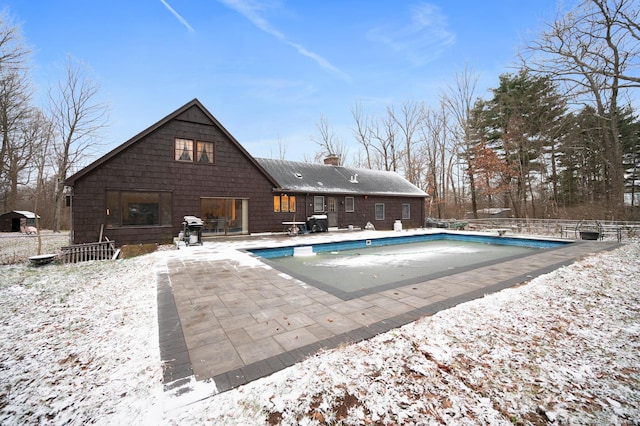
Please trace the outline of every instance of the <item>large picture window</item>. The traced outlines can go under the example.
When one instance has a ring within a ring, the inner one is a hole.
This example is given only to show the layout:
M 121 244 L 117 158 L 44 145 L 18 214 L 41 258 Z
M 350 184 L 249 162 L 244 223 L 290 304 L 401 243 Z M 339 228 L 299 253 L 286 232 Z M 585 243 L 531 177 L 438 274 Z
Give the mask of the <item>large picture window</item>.
M 170 192 L 121 191 L 107 191 L 106 196 L 106 224 L 107 228 L 111 228 L 125 226 L 166 226 L 171 225 L 171 208 L 172 200 Z

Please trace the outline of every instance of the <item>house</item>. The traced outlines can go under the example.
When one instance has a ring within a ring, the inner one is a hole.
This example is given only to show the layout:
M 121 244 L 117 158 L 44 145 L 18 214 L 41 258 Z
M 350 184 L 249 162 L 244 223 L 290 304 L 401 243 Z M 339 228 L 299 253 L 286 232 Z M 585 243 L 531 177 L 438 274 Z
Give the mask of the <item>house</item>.
M 35 227 L 36 225 L 35 221 L 36 217 L 35 213 L 28 211 L 13 210 L 0 215 L 0 232 L 25 232 L 26 227 Z M 39 215 L 37 219 L 41 219 Z
M 290 212 L 291 219 L 304 219 L 312 215 L 323 213 L 327 215 L 329 227 L 345 228 L 349 226 L 364 227 L 369 221 L 378 229 L 391 229 L 395 220 L 401 220 L 406 228 L 421 227 L 424 214 L 424 200 L 426 194 L 396 173 L 375 170 L 350 168 L 338 165 L 339 159 L 333 155 L 325 159 L 325 164 L 317 164 L 258 158 L 258 162 L 278 183 L 274 197 L 274 204 L 276 211 L 280 203 L 280 211 L 285 212 L 293 206 Z
M 423 219 L 426 194 L 395 173 L 356 169 L 337 166 L 333 157 L 326 165 L 253 158 L 198 100 L 194 99 L 70 177 L 65 182 L 70 192 L 72 235 L 75 243 L 98 241 L 101 234 L 119 244 L 169 242 L 181 230 L 184 215 L 199 216 L 203 221 L 203 236 L 220 235 L 242 235 L 264 232 L 281 232 L 285 221 L 303 221 L 313 213 L 326 213 L 332 226 L 363 225 L 370 221 L 377 229 L 392 229 L 395 220 L 402 220 L 406 227 L 419 227 Z

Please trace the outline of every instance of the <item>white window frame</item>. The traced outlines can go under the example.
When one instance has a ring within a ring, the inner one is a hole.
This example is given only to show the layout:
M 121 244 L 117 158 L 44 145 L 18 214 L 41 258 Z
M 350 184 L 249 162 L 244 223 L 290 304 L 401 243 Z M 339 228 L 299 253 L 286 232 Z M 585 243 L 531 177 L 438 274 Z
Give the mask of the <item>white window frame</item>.
M 383 203 L 376 203 L 375 206 L 375 220 L 385 220 L 385 204 Z M 381 212 L 379 212 L 379 208 L 381 208 Z M 381 215 L 378 214 L 381 213 Z
M 324 213 L 325 209 L 324 196 L 314 196 L 314 213 Z

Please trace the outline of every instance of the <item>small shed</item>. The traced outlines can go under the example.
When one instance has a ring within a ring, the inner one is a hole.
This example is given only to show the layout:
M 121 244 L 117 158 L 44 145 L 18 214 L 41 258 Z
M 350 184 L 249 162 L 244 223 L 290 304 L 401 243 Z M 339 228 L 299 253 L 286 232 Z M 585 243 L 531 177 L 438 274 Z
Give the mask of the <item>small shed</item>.
M 36 217 L 35 213 L 28 211 L 13 210 L 0 215 L 0 232 L 23 232 L 26 226 L 31 226 L 35 227 L 35 221 Z M 39 215 L 37 219 L 41 219 Z

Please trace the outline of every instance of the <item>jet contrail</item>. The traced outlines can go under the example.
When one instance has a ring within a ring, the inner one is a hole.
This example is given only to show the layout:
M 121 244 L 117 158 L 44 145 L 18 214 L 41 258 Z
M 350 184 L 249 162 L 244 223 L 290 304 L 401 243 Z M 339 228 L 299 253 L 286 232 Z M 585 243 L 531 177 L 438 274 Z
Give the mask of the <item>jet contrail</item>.
M 297 43 L 290 41 L 284 34 L 274 27 L 265 19 L 259 14 L 259 10 L 254 3 L 251 3 L 244 0 L 218 0 L 218 1 L 241 14 L 263 32 L 267 33 L 295 49 L 298 53 L 311 59 L 323 68 L 328 70 L 338 75 L 343 79 L 348 80 L 349 76 L 333 65 L 326 59 L 320 55 L 307 49 L 303 46 Z
M 160 0 L 161 3 L 177 18 L 179 22 L 183 24 L 189 31 L 190 32 L 194 32 L 194 30 L 184 18 L 179 14 L 164 0 Z

